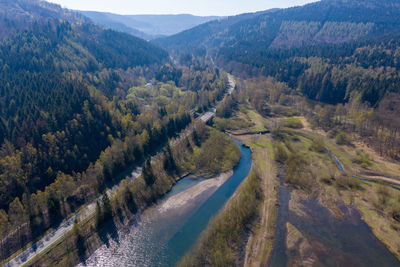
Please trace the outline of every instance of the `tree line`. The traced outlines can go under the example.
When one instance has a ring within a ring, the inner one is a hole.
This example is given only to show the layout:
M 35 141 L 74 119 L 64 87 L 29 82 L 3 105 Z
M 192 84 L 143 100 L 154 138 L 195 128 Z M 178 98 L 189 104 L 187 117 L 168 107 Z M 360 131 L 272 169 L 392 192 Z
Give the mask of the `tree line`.
M 0 237 L 3 241 L 1 258 L 5 258 L 94 198 L 109 185 L 118 182 L 118 175 L 130 166 L 141 163 L 191 122 L 190 110 L 203 111 L 216 103 L 223 95 L 227 86 L 226 77 L 218 71 L 206 65 L 179 67 L 168 65 L 152 65 L 134 66 L 147 63 L 131 56 L 130 61 L 121 64 L 93 61 L 92 57 L 83 55 L 84 51 L 78 45 L 67 45 L 59 40 L 67 39 L 69 44 L 73 43 L 76 34 L 68 24 L 55 25 L 49 24 L 48 28 L 39 28 L 37 32 L 24 32 L 17 38 L 3 40 L 0 45 L 0 129 Z M 146 82 L 152 79 L 154 94 L 149 95 L 144 101 L 131 93 L 134 87 L 146 88 Z M 119 55 L 114 50 L 101 53 L 111 53 L 117 63 Z M 17 54 L 21 62 L 14 60 Z M 127 69 L 125 63 L 133 67 Z M 173 73 L 183 73 L 174 77 Z

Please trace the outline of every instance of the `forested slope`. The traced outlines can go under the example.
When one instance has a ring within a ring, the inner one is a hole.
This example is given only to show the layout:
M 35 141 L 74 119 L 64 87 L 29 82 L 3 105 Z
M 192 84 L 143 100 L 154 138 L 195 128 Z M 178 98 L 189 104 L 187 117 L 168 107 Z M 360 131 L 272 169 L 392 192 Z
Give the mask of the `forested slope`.
M 106 186 L 118 182 L 118 175 L 129 166 L 140 164 L 170 138 L 191 122 L 188 110 L 202 110 L 212 105 L 223 95 L 226 88 L 226 77 L 214 70 L 199 62 L 190 62 L 194 67 L 176 68 L 169 65 L 167 52 L 145 41 L 129 35 L 103 29 L 90 23 L 78 15 L 46 2 L 22 0 L 12 1 L 1 1 L 0 21 L 7 27 L 0 27 L 0 218 L 1 259 L 5 259 L 23 245 L 58 223 L 104 190 Z M 138 93 L 143 91 L 147 91 L 145 95 Z
M 189 53 L 196 51 L 206 52 L 213 57 L 218 64 L 236 75 L 244 77 L 252 77 L 261 75 L 273 77 L 280 81 L 285 82 L 293 89 L 298 90 L 311 99 L 333 104 L 347 102 L 358 97 L 361 103 L 377 106 L 380 100 L 388 93 L 398 92 L 399 76 L 399 53 L 400 5 L 398 1 L 388 0 L 381 1 L 369 0 L 346 1 L 342 0 L 326 0 L 302 6 L 263 13 L 239 16 L 216 22 L 205 24 L 171 37 L 155 41 L 172 52 Z
M 350 41 L 379 34 L 380 35 L 398 31 L 400 10 L 398 1 L 389 0 L 382 1 L 368 0 L 346 1 L 342 0 L 325 0 L 303 6 L 286 9 L 269 11 L 259 13 L 242 15 L 201 25 L 195 28 L 167 38 L 154 41 L 170 51 L 190 51 L 191 47 L 203 48 L 216 52 L 221 47 L 239 50 L 243 54 L 253 50 L 264 50 L 270 48 L 296 47 L 321 43 L 338 43 Z

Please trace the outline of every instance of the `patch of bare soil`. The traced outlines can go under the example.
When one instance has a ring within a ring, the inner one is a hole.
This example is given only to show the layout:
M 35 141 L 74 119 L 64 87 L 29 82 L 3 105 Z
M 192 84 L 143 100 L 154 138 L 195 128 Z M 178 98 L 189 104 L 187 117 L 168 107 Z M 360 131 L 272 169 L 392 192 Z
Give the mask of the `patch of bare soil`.
M 163 203 L 159 208 L 160 212 L 165 212 L 171 209 L 179 209 L 179 207 L 182 207 L 194 199 L 195 199 L 204 192 L 213 188 L 216 189 L 222 185 L 228 178 L 232 176 L 233 172 L 231 169 L 231 171 L 225 172 L 213 178 L 205 180 L 187 190 L 184 191 L 170 198 Z

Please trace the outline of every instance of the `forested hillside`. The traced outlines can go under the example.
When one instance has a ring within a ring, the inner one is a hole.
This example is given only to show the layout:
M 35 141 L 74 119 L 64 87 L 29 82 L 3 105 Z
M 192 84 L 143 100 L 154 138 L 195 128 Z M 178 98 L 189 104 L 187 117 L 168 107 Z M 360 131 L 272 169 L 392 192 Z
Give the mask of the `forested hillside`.
M 130 35 L 103 29 L 88 22 L 75 14 L 44 2 L 23 0 L 1 1 L 0 21 L 8 27 L 1 32 L 0 49 L 0 217 L 1 260 L 5 258 L 79 208 L 88 201 L 93 199 L 109 185 L 118 182 L 118 175 L 129 166 L 140 164 L 170 138 L 191 122 L 190 110 L 203 110 L 214 104 L 225 92 L 227 77 L 199 62 L 187 62 L 191 66 L 178 68 L 168 65 L 168 52 Z
M 248 76 L 256 76 L 261 75 L 272 76 L 281 81 L 286 82 L 294 89 L 298 90 L 311 99 L 333 104 L 344 103 L 350 101 L 352 97 L 360 97 L 361 102 L 365 102 L 372 106 L 376 106 L 385 95 L 390 92 L 399 92 L 399 52 L 400 38 L 398 34 L 375 40 L 333 45 L 322 45 L 310 46 L 294 49 L 274 49 L 263 51 L 253 51 L 244 55 L 229 48 L 220 50 L 219 57 L 220 63 L 236 74 Z
M 383 34 L 398 31 L 400 23 L 400 10 L 398 1 L 388 0 L 383 1 L 367 0 L 346 1 L 342 0 L 326 0 L 299 7 L 238 16 L 215 22 L 208 23 L 168 38 L 156 40 L 157 43 L 172 51 L 189 51 L 194 47 L 205 48 L 216 53 L 220 47 L 238 50 L 243 54 L 255 50 L 264 50 L 268 48 L 275 48 L 296 47 L 321 43 L 340 43 Z
M 278 91 L 304 96 L 317 103 L 335 105 L 340 112 L 348 114 L 351 119 L 346 120 L 346 130 L 352 129 L 360 133 L 382 153 L 396 159 L 399 151 L 390 149 L 397 146 L 398 140 L 397 132 L 400 126 L 395 118 L 398 114 L 396 107 L 400 92 L 400 34 L 400 2 L 392 0 L 357 0 L 353 1 L 337 0 L 325 0 L 303 6 L 264 13 L 244 15 L 202 25 L 168 38 L 155 41 L 173 53 L 182 54 L 190 53 L 200 55 L 207 54 L 214 58 L 214 62 L 233 74 L 246 79 L 257 77 L 271 77 L 280 84 Z M 263 101 L 262 92 L 255 96 L 259 113 L 268 113 L 271 108 Z M 334 106 L 321 110 L 322 114 L 334 114 L 332 110 Z M 286 105 L 285 99 L 275 99 Z M 391 119 L 383 119 L 385 112 Z
M 215 49 L 226 44 L 229 39 L 225 39 L 227 30 L 241 22 L 246 21 L 259 16 L 262 14 L 268 14 L 276 11 L 276 9 L 269 10 L 255 13 L 248 13 L 235 16 L 231 16 L 226 18 L 209 22 L 169 37 L 156 39 L 153 42 L 165 48 L 174 53 L 178 54 L 184 52 L 194 52 L 205 55 L 205 49 Z
M 311 99 L 331 104 L 345 103 L 357 99 L 361 105 L 365 103 L 371 107 L 377 107 L 386 94 L 399 92 L 399 52 L 400 2 L 391 0 L 378 1 L 369 0 L 345 1 L 341 0 L 325 0 L 303 6 L 261 13 L 244 15 L 202 25 L 190 30 L 168 38 L 155 41 L 173 53 L 195 53 L 199 51 L 203 54 L 207 53 L 213 57 L 219 66 L 223 66 L 228 71 L 242 77 L 271 76 L 279 81 L 287 83 L 291 87 Z

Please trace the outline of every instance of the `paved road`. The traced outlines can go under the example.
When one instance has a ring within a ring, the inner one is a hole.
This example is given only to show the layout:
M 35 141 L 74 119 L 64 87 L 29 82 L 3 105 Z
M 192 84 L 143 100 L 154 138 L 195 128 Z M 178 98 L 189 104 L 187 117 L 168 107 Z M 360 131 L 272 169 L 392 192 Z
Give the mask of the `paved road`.
M 74 224 L 75 220 L 81 221 L 87 218 L 95 212 L 96 204 L 98 201 L 101 202 L 101 196 L 84 207 L 78 212 L 69 219 L 64 222 L 56 229 L 45 236 L 40 240 L 22 252 L 6 264 L 4 266 L 8 267 L 21 266 L 25 264 L 31 260 L 37 255 L 44 251 L 71 230 Z M 204 114 L 198 119 L 207 122 L 215 115 L 216 111 L 216 106 L 208 112 Z M 138 167 L 133 170 L 130 176 L 131 179 L 136 179 L 141 175 L 142 171 L 142 167 Z M 235 87 L 235 83 L 232 77 L 229 75 L 229 87 L 226 94 L 231 94 Z M 120 186 L 119 183 L 112 188 L 107 191 L 107 194 L 110 196 L 115 193 Z M 191 131 L 185 130 L 179 136 L 176 140 L 179 140 L 189 135 Z M 177 143 L 175 142 L 173 145 Z

